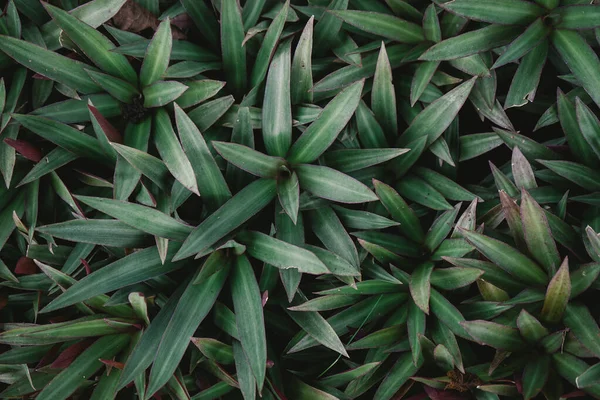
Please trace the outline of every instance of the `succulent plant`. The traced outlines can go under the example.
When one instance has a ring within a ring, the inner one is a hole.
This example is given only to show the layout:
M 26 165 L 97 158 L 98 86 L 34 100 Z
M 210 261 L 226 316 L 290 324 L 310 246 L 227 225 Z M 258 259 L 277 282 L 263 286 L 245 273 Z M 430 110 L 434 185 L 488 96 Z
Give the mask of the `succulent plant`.
M 401 399 L 600 398 L 600 311 L 595 300 L 600 272 L 600 59 L 600 5 L 591 0 L 90 0 L 8 0 L 0 19 L 0 315 L 0 398 L 72 399 L 323 399 Z

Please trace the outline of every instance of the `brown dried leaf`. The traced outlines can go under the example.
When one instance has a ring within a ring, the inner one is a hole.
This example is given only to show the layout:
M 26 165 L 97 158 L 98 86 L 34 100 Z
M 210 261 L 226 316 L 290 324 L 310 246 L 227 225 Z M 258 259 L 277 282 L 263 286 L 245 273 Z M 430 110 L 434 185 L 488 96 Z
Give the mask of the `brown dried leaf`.
M 155 31 L 160 22 L 155 15 L 134 1 L 132 0 L 128 0 L 112 19 L 114 26 L 122 30 L 137 33 L 149 28 Z

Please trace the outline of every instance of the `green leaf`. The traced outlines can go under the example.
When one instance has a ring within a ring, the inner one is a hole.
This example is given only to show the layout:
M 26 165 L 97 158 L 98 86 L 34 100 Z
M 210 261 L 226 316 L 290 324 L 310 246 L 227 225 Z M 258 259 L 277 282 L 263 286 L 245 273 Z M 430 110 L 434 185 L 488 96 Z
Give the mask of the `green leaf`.
M 357 271 L 360 264 L 358 254 L 354 243 L 339 219 L 331 207 L 327 206 L 323 206 L 309 212 L 312 230 L 320 241 L 323 243 L 328 250 L 339 255 L 352 265 L 353 265 Z
M 32 325 L 6 330 L 0 335 L 0 343 L 11 345 L 33 345 L 37 346 L 42 345 L 60 343 L 82 338 L 112 335 L 136 329 L 135 325 L 129 320 L 121 318 L 110 318 L 95 315 L 65 322 L 46 325 Z
M 376 67 L 371 95 L 371 107 L 376 118 L 382 127 L 388 137 L 393 137 L 397 135 L 397 114 L 396 97 L 393 83 L 392 70 L 387 54 L 385 46 L 382 42 Z
M 347 87 L 328 103 L 319 116 L 304 132 L 292 146 L 286 158 L 289 162 L 295 164 L 312 162 L 320 156 L 335 140 L 353 115 L 358 105 L 364 84 L 364 79 Z
M 256 214 L 272 201 L 276 194 L 276 181 L 265 179 L 260 179 L 247 186 L 206 219 L 197 227 L 192 231 L 173 260 L 178 260 L 183 259 L 206 250 Z
M 531 22 L 544 13 L 544 9 L 527 1 L 519 0 L 454 0 L 442 5 L 443 8 L 451 12 L 470 19 L 497 24 L 507 25 L 518 24 L 523 25 Z
M 371 363 L 367 363 L 337 374 L 331 375 L 320 379 L 320 383 L 326 386 L 339 387 L 344 385 L 367 374 L 377 367 L 382 363 L 378 362 L 373 362 Z
M 577 378 L 589 368 L 589 365 L 584 361 L 566 352 L 557 352 L 553 354 L 553 365 L 558 374 L 564 378 L 573 385 L 576 386 Z M 584 391 L 591 394 L 597 398 L 600 394 L 600 388 L 596 385 L 585 388 Z
M 75 196 L 79 201 L 92 207 L 135 228 L 153 235 L 179 241 L 185 240 L 192 230 L 192 227 L 182 223 L 156 209 L 132 203 L 109 199 L 85 196 Z
M 338 35 L 342 26 L 342 21 L 329 11 L 336 10 L 347 10 L 349 1 L 347 0 L 331 0 L 331 2 L 326 3 L 326 8 L 328 12 L 324 12 L 315 27 L 314 34 L 314 42 L 316 43 L 318 52 L 322 53 L 335 45 L 338 40 Z
M 591 191 L 600 191 L 600 174 L 595 170 L 583 165 L 574 162 L 566 161 L 537 160 L 540 163 L 555 173 L 579 186 Z
M 247 251 L 251 256 L 268 264 L 282 269 L 295 268 L 302 272 L 312 274 L 322 274 L 330 272 L 320 259 L 311 252 L 302 248 L 259 232 L 244 232 L 237 235 L 236 238 L 239 242 L 247 246 Z
M 381 127 L 375 118 L 371 110 L 366 106 L 362 99 L 359 103 L 355 112 L 355 117 L 358 130 L 358 136 L 364 148 L 383 148 L 388 146 L 385 136 Z
M 221 45 L 223 64 L 223 68 L 227 81 L 230 82 L 237 96 L 241 98 L 241 94 L 245 92 L 247 84 L 246 61 L 246 50 L 243 46 L 244 34 L 244 27 L 239 2 L 235 0 L 225 0 L 221 2 Z
M 553 275 L 556 271 L 560 263 L 560 256 L 543 209 L 535 201 L 527 191 L 523 190 L 521 200 L 520 214 L 523 228 L 524 238 L 530 253 L 544 268 L 549 275 Z
M 172 272 L 186 265 L 181 262 L 175 263 L 168 260 L 163 264 L 159 258 L 158 250 L 154 247 L 140 250 L 105 266 L 78 281 L 65 292 L 47 305 L 41 312 L 49 312 L 61 309 L 99 295 L 103 294 L 137 283 Z M 171 244 L 167 253 L 171 256 L 177 252 L 179 245 Z
M 504 108 L 519 107 L 527 104 L 527 102 L 533 102 L 541 76 L 542 71 L 546 58 L 548 50 L 548 45 L 547 41 L 543 41 L 531 51 L 523 57 L 515 75 L 514 76 L 505 101 Z
M 550 18 L 553 20 L 555 28 L 560 29 L 581 30 L 598 28 L 600 25 L 600 9 L 593 4 L 582 4 L 560 7 L 554 13 L 550 14 Z
M 142 87 L 147 87 L 159 80 L 165 73 L 167 69 L 172 46 L 172 39 L 170 21 L 168 17 L 161 22 L 146 50 L 139 77 Z
M 230 96 L 221 97 L 203 104 L 190 111 L 188 114 L 189 117 L 201 132 L 205 131 L 209 128 L 227 112 L 234 102 L 234 98 L 230 94 Z
M 578 341 L 597 357 L 600 352 L 600 344 L 596 339 L 600 333 L 600 329 L 592 316 L 586 306 L 579 304 L 568 304 L 564 314 L 563 321 L 566 327 L 570 329 L 570 330 Z
M 290 81 L 295 83 L 291 87 L 291 103 L 295 105 L 301 103 L 312 103 L 312 94 L 311 89 L 313 85 L 312 70 L 313 25 L 314 23 L 314 16 L 311 16 L 303 30 L 295 50 L 291 65 Z
M 30 115 L 12 114 L 13 118 L 25 127 L 38 135 L 75 154 L 85 157 L 94 159 L 103 163 L 107 163 L 107 156 L 102 150 L 96 139 L 69 126 L 46 118 Z
M 433 170 L 422 167 L 414 167 L 414 173 L 434 188 L 447 199 L 458 201 L 471 201 L 479 198 L 478 197 L 458 184 L 453 180 Z
M 429 314 L 429 300 L 431 285 L 430 278 L 433 270 L 434 264 L 429 262 L 420 265 L 414 270 L 411 276 L 410 286 L 409 286 L 411 295 L 415 303 L 425 314 Z
M 175 105 L 175 117 L 178 131 L 183 148 L 190 161 L 195 177 L 199 193 L 210 208 L 215 209 L 222 205 L 231 197 L 231 193 L 224 178 L 215 161 L 206 143 L 202 134 L 184 111 L 177 105 Z
M 276 178 L 285 164 L 285 160 L 281 158 L 269 156 L 263 154 L 248 147 L 232 143 L 214 141 L 212 144 L 221 156 L 230 163 L 235 166 L 254 175 L 265 178 Z
M 114 177 L 114 198 L 117 200 L 127 200 L 137 185 L 142 173 L 135 168 L 120 156 L 118 156 Z M 147 151 L 151 127 L 151 118 L 147 118 L 138 123 L 129 123 L 125 129 L 124 140 L 124 145 L 143 151 Z
M 164 190 L 168 188 L 171 177 L 169 171 L 163 162 L 159 159 L 145 152 L 135 148 L 115 143 L 110 143 L 120 156 L 121 156 L 133 167 L 147 177 L 159 187 Z
M 288 177 L 284 177 L 279 180 L 277 185 L 278 197 L 282 207 L 295 225 L 297 222 L 299 207 L 300 196 L 299 185 L 299 181 L 296 173 L 294 172 Z
M 390 15 L 375 12 L 351 10 L 346 10 L 342 11 L 328 11 L 345 22 L 365 32 L 388 38 L 401 43 L 418 43 L 424 40 L 423 31 L 421 27 L 415 24 Z
M 423 20 L 423 27 L 424 35 L 426 39 L 433 42 L 437 42 L 441 41 L 442 34 L 436 8 L 434 4 L 430 4 L 426 9 L 424 13 Z
M 574 104 L 559 90 L 557 100 L 559 119 L 564 133 L 569 145 L 572 149 L 576 159 L 589 167 L 594 168 L 598 166 L 599 162 L 597 156 L 587 142 L 580 128 Z
M 540 315 L 542 319 L 549 323 L 555 324 L 559 322 L 562 318 L 568 303 L 571 293 L 571 280 L 569 274 L 568 258 L 566 258 L 550 282 L 547 289 L 543 307 Z
M 112 335 L 101 338 L 95 342 L 76 358 L 71 364 L 52 379 L 36 397 L 47 400 L 63 398 L 68 398 L 85 380 L 105 365 L 99 359 L 110 359 L 116 355 L 126 346 L 130 339 L 130 335 L 122 334 L 120 335 Z
M 528 137 L 514 132 L 510 132 L 505 130 L 493 128 L 495 133 L 507 146 L 514 150 L 514 147 L 518 147 L 525 157 L 531 162 L 533 162 L 538 159 L 547 160 L 554 160 L 562 158 L 557 154 L 544 145 L 540 144 Z
M 242 255 L 237 257 L 234 263 L 231 282 L 231 291 L 236 317 L 236 323 L 238 330 L 241 344 L 257 384 L 259 393 L 261 394 L 266 374 L 267 352 L 266 334 L 265 330 L 263 310 L 261 302 L 261 296 L 253 269 L 246 256 Z
M 164 332 L 178 304 L 184 290 L 189 286 L 182 284 L 169 298 L 168 300 L 153 319 L 150 324 L 136 344 L 128 358 L 116 388 L 120 389 L 127 385 L 142 374 L 145 376 L 145 369 L 152 363 Z
M 600 76 L 597 71 L 600 71 L 600 60 L 593 50 L 580 35 L 576 32 L 564 30 L 554 30 L 551 35 L 552 44 L 561 56 L 563 60 L 596 104 L 600 106 Z
M 527 363 L 523 371 L 523 397 L 528 400 L 538 395 L 545 385 L 549 375 L 550 367 L 550 357 L 547 355 L 543 355 L 532 360 Z
M 176 103 L 183 108 L 187 108 L 198 104 L 214 96 L 225 86 L 226 82 L 218 81 L 219 80 L 201 79 L 203 80 L 187 81 L 184 83 L 188 88 L 183 94 L 176 99 Z
M 176 136 L 170 118 L 165 109 L 161 108 L 156 113 L 154 117 L 154 141 L 160 155 L 172 175 L 185 187 L 193 193 L 199 194 L 195 173 L 190 162 Z
M 409 238 L 420 244 L 424 239 L 425 235 L 417 216 L 400 195 L 391 187 L 374 179 L 374 185 L 377 195 L 394 220 L 400 223 L 399 229 Z
M 544 24 L 543 20 L 540 18 L 535 21 L 517 38 L 509 45 L 504 53 L 497 59 L 492 68 L 498 68 L 521 58 L 531 51 L 545 39 L 550 32 L 550 28 Z
M 518 351 L 523 349 L 526 345 L 520 336 L 518 330 L 513 328 L 489 321 L 479 320 L 474 321 L 468 321 L 461 323 L 477 343 L 490 346 L 499 350 L 512 351 Z
M 434 61 L 430 62 L 426 61 L 421 63 L 417 68 L 414 74 L 413 79 L 411 83 L 410 94 L 410 102 L 411 106 L 414 106 L 424 92 L 428 86 L 438 67 L 440 63 L 439 61 Z
M 196 338 L 192 337 L 191 340 L 194 345 L 200 350 L 203 355 L 209 359 L 221 364 L 229 365 L 234 363 L 234 358 L 232 346 L 226 344 L 215 339 L 209 338 Z
M 334 201 L 345 203 L 357 203 L 368 202 L 377 200 L 377 196 L 367 187 L 358 181 L 349 176 L 330 168 L 320 166 L 303 164 L 296 166 L 295 171 L 297 173 L 301 188 L 310 192 L 319 197 Z
M 387 228 L 400 225 L 401 224 L 380 215 L 365 211 L 355 210 L 345 208 L 335 205 L 334 208 L 337 214 L 343 222 L 343 225 L 350 229 L 371 230 L 371 229 L 375 230 Z
M 421 357 L 416 365 L 414 364 L 410 354 L 402 354 L 390 369 L 374 395 L 374 400 L 390 400 L 402 386 L 407 382 L 409 378 L 417 373 L 423 363 L 423 359 Z
M 591 386 L 600 384 L 600 364 L 596 364 L 586 370 L 583 374 L 579 375 L 576 379 L 576 386 L 579 388 L 586 388 Z
M 490 50 L 508 44 L 517 36 L 520 31 L 519 29 L 511 26 L 495 25 L 489 25 L 489 26 L 446 39 L 430 47 L 424 54 L 419 57 L 420 60 L 431 61 L 453 60 L 459 58 L 468 56 Z
M 449 210 L 441 214 L 435 219 L 426 235 L 424 242 L 425 248 L 429 251 L 433 253 L 446 238 L 452 229 L 460 208 L 460 203 L 451 210 Z
M 533 261 L 512 247 L 500 241 L 472 231 L 461 230 L 460 231 L 467 240 L 481 252 L 484 256 L 507 272 L 519 279 L 525 283 L 536 285 L 545 285 L 548 280 L 547 276 L 539 266 Z
M 334 330 L 328 322 L 317 312 L 286 311 L 289 316 L 307 333 L 318 342 L 324 346 L 333 350 L 346 357 L 349 357 L 342 343 Z M 306 300 L 306 297 L 300 294 L 298 295 L 301 300 Z M 294 353 L 294 348 L 291 348 L 287 353 Z
M 184 92 L 188 90 L 188 86 L 176 81 L 157 81 L 143 89 L 144 107 L 151 108 L 161 107 L 170 103 L 178 99 Z
M 269 27 L 264 37 L 256 58 L 252 72 L 250 76 L 251 87 L 256 87 L 264 81 L 269 65 L 271 59 L 276 49 L 277 44 L 284 27 L 289 7 L 289 0 L 287 0 Z
M 423 180 L 414 175 L 406 175 L 398 182 L 397 189 L 401 195 L 417 203 L 434 210 L 449 210 L 453 208 L 436 189 Z
M 157 349 L 150 350 L 154 355 L 155 362 L 151 370 L 146 391 L 146 397 L 151 396 L 164 385 L 172 376 L 180 362 L 188 346 L 191 337 L 212 308 L 229 274 L 229 268 L 227 267 L 215 273 L 199 284 L 195 285 L 190 282 L 180 298 L 178 303 L 163 334 Z
M 288 40 L 278 46 L 270 65 L 266 83 L 262 112 L 262 119 L 270 122 L 262 127 L 263 140 L 268 154 L 275 156 L 284 157 L 290 148 L 292 140 L 292 115 L 290 85 L 291 80 L 290 76 L 291 62 L 291 41 Z
M 256 397 L 256 379 L 255 379 L 242 346 L 239 341 L 235 340 L 232 342 L 233 348 L 234 358 L 237 375 L 237 379 L 239 383 L 240 389 L 245 400 L 254 400 Z
M 290 307 L 288 307 L 288 310 L 295 311 L 313 311 L 318 312 L 323 311 L 327 311 L 340 308 L 351 305 L 357 302 L 358 300 L 355 296 L 339 295 L 334 294 L 313 298 L 315 299 L 308 300 L 301 304 Z
M 523 309 L 520 313 L 517 319 L 517 326 L 521 335 L 526 340 L 530 343 L 535 344 L 539 343 L 541 340 L 549 334 L 549 332 L 538 320 L 525 310 Z
M 182 0 L 181 3 L 203 36 L 207 39 L 207 43 L 214 45 L 219 44 L 218 30 L 219 32 L 218 22 L 211 9 L 204 2 L 200 2 L 193 0 Z
M 101 91 L 100 87 L 90 80 L 85 68 L 92 68 L 82 63 L 22 40 L 0 35 L 0 50 L 25 67 L 50 79 L 76 89 L 85 94 L 94 93 Z
M 473 340 L 462 325 L 465 319 L 457 308 L 452 304 L 435 289 L 431 289 L 430 300 L 430 308 L 432 313 L 447 327 L 456 335 L 469 340 Z
M 328 151 L 323 157 L 328 166 L 342 172 L 350 172 L 358 170 L 382 163 L 383 163 L 408 152 L 410 149 L 345 149 L 341 150 Z
M 502 139 L 498 137 L 495 133 L 492 132 L 488 133 L 484 133 L 468 135 L 460 135 L 460 156 L 459 161 L 466 161 L 475 158 L 488 152 L 496 148 L 502 144 Z
M 600 121 L 585 103 L 578 98 L 576 98 L 576 116 L 580 131 L 586 143 L 598 159 L 600 159 Z
M 109 51 L 115 48 L 114 44 L 101 33 L 97 30 L 65 11 L 44 2 L 44 7 L 56 23 L 88 58 L 102 70 L 108 74 L 117 77 L 126 81 L 133 85 L 137 85 L 137 75 L 125 56 Z
M 77 219 L 38 227 L 36 231 L 66 240 L 77 242 L 99 244 L 99 245 L 119 247 L 135 247 L 142 246 L 148 242 L 147 236 L 143 231 L 125 224 L 121 221 L 100 219 L 96 220 L 92 219 Z
M 422 137 L 427 137 L 427 144 L 430 145 L 441 135 L 452 122 L 462 107 L 475 83 L 475 78 L 472 79 L 460 85 L 432 103 L 421 112 L 418 115 L 400 137 L 399 145 L 406 147 L 407 144 L 416 140 Z

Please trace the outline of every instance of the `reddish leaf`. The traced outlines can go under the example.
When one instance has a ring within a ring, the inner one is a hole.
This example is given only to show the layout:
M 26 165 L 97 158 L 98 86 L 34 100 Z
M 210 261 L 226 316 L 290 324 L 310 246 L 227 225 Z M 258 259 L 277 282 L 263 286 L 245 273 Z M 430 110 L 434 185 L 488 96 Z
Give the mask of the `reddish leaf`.
M 261 300 L 262 300 L 262 304 L 263 308 L 265 306 L 267 302 L 269 297 L 269 293 L 267 289 L 265 292 L 263 292 Z
M 187 13 L 183 13 L 171 19 L 171 25 L 172 25 L 178 28 L 182 31 L 185 31 L 194 26 L 193 20 L 191 18 Z
M 114 126 L 101 114 L 97 108 L 93 106 L 88 104 L 88 108 L 94 116 L 98 122 L 101 128 L 109 141 L 121 144 L 124 142 L 122 136 Z
M 34 162 L 39 162 L 43 157 L 42 153 L 39 148 L 26 141 L 17 139 L 5 138 L 4 142 L 15 149 L 17 152 L 26 158 Z
M 8 302 L 8 298 L 5 294 L 1 294 L 0 297 L 0 310 L 1 310 L 6 306 Z
M 33 79 L 46 80 L 50 80 L 50 79 L 38 73 L 35 73 L 32 77 Z
M 94 339 L 88 339 L 76 343 L 68 347 L 62 352 L 58 356 L 54 362 L 50 366 L 50 368 L 58 369 L 62 369 L 66 368 L 86 349 L 96 340 Z
M 18 275 L 31 275 L 35 274 L 39 272 L 38 268 L 33 260 L 33 259 L 23 256 L 17 262 L 14 273 Z
M 109 368 L 107 369 L 115 368 L 121 370 L 125 367 L 125 364 L 120 362 L 114 361 L 116 360 L 99 359 L 99 361 L 106 365 Z
M 81 263 L 83 264 L 86 271 L 86 275 L 88 275 L 92 273 L 89 263 L 84 259 L 80 259 Z
M 48 365 L 55 359 L 62 345 L 62 343 L 57 343 L 59 344 L 54 345 L 42 358 L 38 363 L 34 369 L 38 369 Z

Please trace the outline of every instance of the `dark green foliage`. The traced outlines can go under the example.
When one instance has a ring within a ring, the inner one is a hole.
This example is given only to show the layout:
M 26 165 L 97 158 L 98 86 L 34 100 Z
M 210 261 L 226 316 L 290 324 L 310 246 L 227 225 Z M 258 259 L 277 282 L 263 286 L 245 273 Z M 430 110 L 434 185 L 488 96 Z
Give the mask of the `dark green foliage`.
M 133 0 L 7 0 L 0 15 L 0 311 L 0 399 L 221 399 L 312 400 L 470 399 L 600 397 L 600 338 L 598 297 L 600 268 L 600 6 L 599 1 L 554 0 Z

